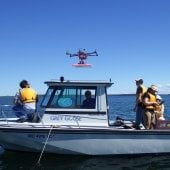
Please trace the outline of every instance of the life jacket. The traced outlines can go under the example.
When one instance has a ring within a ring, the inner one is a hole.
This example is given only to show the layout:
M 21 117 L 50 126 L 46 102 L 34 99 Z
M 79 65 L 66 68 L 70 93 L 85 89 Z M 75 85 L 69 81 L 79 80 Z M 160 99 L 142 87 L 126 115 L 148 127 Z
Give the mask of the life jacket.
M 31 88 L 24 88 L 20 90 L 20 96 L 23 103 L 28 103 L 35 102 L 37 98 L 37 94 L 36 94 L 35 90 L 34 90 Z
M 149 96 L 149 102 L 156 102 L 156 96 L 150 93 L 151 92 L 146 92 Z M 155 107 L 151 105 L 146 105 L 145 108 L 148 109 L 155 109 Z

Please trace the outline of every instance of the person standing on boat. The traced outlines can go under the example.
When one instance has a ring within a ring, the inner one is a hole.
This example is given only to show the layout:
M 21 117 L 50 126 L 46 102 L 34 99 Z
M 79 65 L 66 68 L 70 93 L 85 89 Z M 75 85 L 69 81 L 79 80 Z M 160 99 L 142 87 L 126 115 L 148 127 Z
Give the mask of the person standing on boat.
M 161 96 L 160 95 L 156 95 L 156 101 L 157 101 L 159 105 L 156 105 L 155 108 L 156 119 L 159 120 L 165 120 L 164 115 L 164 101 L 163 101 Z
M 136 82 L 137 89 L 136 90 L 136 103 L 134 109 L 133 109 L 136 113 L 136 122 L 135 124 L 137 129 L 142 122 L 143 125 L 143 108 L 142 97 L 143 95 L 147 90 L 143 84 L 143 79 L 139 79 L 135 80 Z
M 143 95 L 143 99 L 144 109 L 145 107 L 143 115 L 144 119 L 144 125 L 145 129 L 154 129 L 156 124 L 156 117 L 155 110 L 156 106 L 159 106 L 159 104 L 156 100 L 156 94 L 158 91 L 158 90 L 157 86 L 153 85 L 151 85 L 148 89 L 146 93 Z
M 16 116 L 20 118 L 20 121 L 32 121 L 34 117 L 34 113 L 36 112 L 36 104 L 38 101 L 38 96 L 36 92 L 33 88 L 31 88 L 27 80 L 22 80 L 20 83 L 20 87 L 19 92 L 17 92 L 14 98 L 14 102 L 12 102 L 16 105 L 13 108 L 13 109 L 16 113 Z

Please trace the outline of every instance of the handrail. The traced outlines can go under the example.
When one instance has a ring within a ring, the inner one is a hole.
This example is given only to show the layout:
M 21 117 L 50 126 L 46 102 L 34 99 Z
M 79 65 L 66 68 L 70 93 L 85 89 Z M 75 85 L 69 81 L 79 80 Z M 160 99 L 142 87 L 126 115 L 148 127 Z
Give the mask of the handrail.
M 15 114 L 16 111 L 15 111 L 12 109 L 13 105 L 9 105 L 3 104 L 5 105 L 0 105 L 0 113 L 1 111 L 0 116 L 1 118 L 5 118 L 4 119 L 7 123 L 8 125 L 9 123 L 9 118 L 17 118 Z M 41 122 L 43 126 L 44 124 L 40 115 L 40 110 L 39 110 L 37 111 L 36 112 L 37 117 L 41 118 L 40 119 L 40 123 Z
M 12 107 L 12 105 L 11 105 L 3 104 L 5 105 L 0 105 L 1 114 L 4 119 L 6 120 L 7 124 L 9 124 L 8 117 L 5 113 L 6 110 L 7 111 L 11 111 L 12 113 L 12 109 L 9 107 Z M 9 108 L 10 108 L 11 109 L 6 109 Z M 4 110 L 5 108 L 5 111 Z

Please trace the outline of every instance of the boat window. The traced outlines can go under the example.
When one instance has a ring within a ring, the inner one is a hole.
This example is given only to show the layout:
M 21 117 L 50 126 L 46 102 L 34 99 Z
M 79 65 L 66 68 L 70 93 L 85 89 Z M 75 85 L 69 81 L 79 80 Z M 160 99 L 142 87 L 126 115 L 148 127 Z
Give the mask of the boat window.
M 58 87 L 49 87 L 49 89 L 47 91 L 46 95 L 45 95 L 41 105 L 43 107 L 54 108 L 77 109 L 94 109 L 96 104 L 96 87 L 80 87 L 74 86 L 76 87 L 64 86 L 60 87 L 60 86 Z M 87 96 L 85 95 L 87 92 L 87 91 L 91 93 L 91 95 L 92 101 L 91 99 L 89 105 L 85 106 L 86 103 L 87 105 L 87 99 L 86 101 Z
M 46 93 L 42 101 L 41 105 L 42 107 L 46 107 L 47 106 L 51 96 L 54 90 L 53 88 L 49 88 Z

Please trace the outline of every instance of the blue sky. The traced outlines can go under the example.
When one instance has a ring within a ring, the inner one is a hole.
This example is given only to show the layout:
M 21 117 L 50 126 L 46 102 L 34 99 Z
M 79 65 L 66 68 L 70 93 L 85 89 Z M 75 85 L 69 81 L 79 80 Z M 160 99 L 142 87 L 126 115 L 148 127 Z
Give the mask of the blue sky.
M 111 78 L 114 83 L 113 87 L 108 91 L 111 93 L 135 93 L 136 88 L 134 79 L 143 77 L 145 86 L 149 86 L 154 83 L 159 86 L 160 93 L 170 93 L 170 78 L 169 74 L 170 68 L 170 0 L 0 0 L 0 49 L 1 63 L 0 72 L 1 74 L 0 95 L 14 95 L 19 88 L 18 84 L 23 79 L 27 79 L 40 95 L 46 92 L 45 80 L 56 79 L 63 75 L 65 79 L 84 80 L 108 80 Z M 87 62 L 93 65 L 91 68 L 76 68 L 71 65 L 79 61 L 77 58 L 70 58 L 65 55 L 66 51 L 73 52 L 77 52 L 80 48 L 85 49 L 90 52 L 96 49 L 99 55 L 94 57 L 89 57 Z

